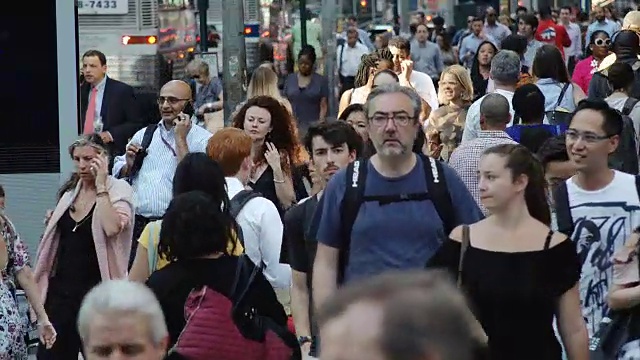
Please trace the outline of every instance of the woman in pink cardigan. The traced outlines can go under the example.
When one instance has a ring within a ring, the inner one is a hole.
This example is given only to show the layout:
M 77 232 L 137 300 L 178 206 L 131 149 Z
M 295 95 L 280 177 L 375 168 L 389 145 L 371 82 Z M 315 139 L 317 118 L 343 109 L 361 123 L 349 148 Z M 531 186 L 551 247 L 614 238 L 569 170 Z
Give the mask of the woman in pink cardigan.
M 132 189 L 126 181 L 108 176 L 108 156 L 105 144 L 97 134 L 84 136 L 69 146 L 69 153 L 76 166 L 76 171 L 62 189 L 62 196 L 48 220 L 39 248 L 34 276 L 50 319 L 58 333 L 57 340 L 51 350 L 41 346 L 38 350 L 38 359 L 77 359 L 82 347 L 76 324 L 81 302 L 87 292 L 101 281 L 126 277 L 129 253 L 131 248 L 133 217 Z

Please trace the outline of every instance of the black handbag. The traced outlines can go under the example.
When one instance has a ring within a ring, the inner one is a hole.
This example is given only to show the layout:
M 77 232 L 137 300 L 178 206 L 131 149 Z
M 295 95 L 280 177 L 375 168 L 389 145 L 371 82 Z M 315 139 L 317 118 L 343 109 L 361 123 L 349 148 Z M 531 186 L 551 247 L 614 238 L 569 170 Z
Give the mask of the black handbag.
M 602 320 L 597 331 L 592 337 L 589 344 L 590 360 L 616 360 L 618 352 L 627 341 L 629 337 L 629 327 L 632 317 L 632 311 L 611 311 L 609 315 Z
M 568 88 L 572 84 L 568 81 L 563 87 L 560 93 L 554 109 L 546 112 L 546 116 L 550 125 L 564 125 L 568 127 L 572 114 L 571 112 L 559 111 L 558 109 L 563 99 Z

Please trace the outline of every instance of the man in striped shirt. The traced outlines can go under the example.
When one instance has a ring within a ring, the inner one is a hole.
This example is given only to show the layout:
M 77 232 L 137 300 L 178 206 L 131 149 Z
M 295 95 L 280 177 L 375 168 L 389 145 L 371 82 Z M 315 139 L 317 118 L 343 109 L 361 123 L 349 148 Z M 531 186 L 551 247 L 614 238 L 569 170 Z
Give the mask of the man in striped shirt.
M 141 151 L 147 151 L 140 169 L 130 181 L 134 192 L 134 203 L 136 210 L 133 239 L 137 240 L 148 222 L 161 219 L 172 198 L 172 185 L 174 173 L 178 163 L 188 152 L 205 152 L 208 141 L 212 134 L 205 129 L 198 126 L 193 126 L 189 117 L 183 113 L 186 106 L 192 102 L 190 86 L 186 82 L 178 80 L 172 80 L 163 86 L 157 100 L 162 118 L 157 125 L 153 133 L 149 146 L 145 150 L 141 147 L 146 128 L 139 130 L 127 144 L 125 155 L 116 157 L 113 168 L 113 175 L 120 177 L 129 177 L 136 155 Z M 129 266 L 133 263 L 137 241 L 134 241 Z

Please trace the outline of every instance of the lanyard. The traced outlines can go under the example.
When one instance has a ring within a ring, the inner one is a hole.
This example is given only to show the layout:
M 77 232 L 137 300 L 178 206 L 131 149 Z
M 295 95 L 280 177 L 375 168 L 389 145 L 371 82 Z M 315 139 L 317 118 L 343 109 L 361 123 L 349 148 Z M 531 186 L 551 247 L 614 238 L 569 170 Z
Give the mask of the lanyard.
M 160 135 L 161 139 L 164 144 L 172 153 L 174 157 L 177 157 L 177 154 L 172 145 L 168 142 L 163 135 L 163 132 L 161 128 Z

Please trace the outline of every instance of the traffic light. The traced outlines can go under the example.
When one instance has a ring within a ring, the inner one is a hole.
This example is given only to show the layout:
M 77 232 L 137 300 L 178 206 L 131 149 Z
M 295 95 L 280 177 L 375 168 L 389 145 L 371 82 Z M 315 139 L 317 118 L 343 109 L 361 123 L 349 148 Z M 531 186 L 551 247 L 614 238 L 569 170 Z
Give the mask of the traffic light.
M 368 4 L 367 1 L 368 0 L 362 0 L 360 1 L 360 5 L 362 8 L 366 8 Z

